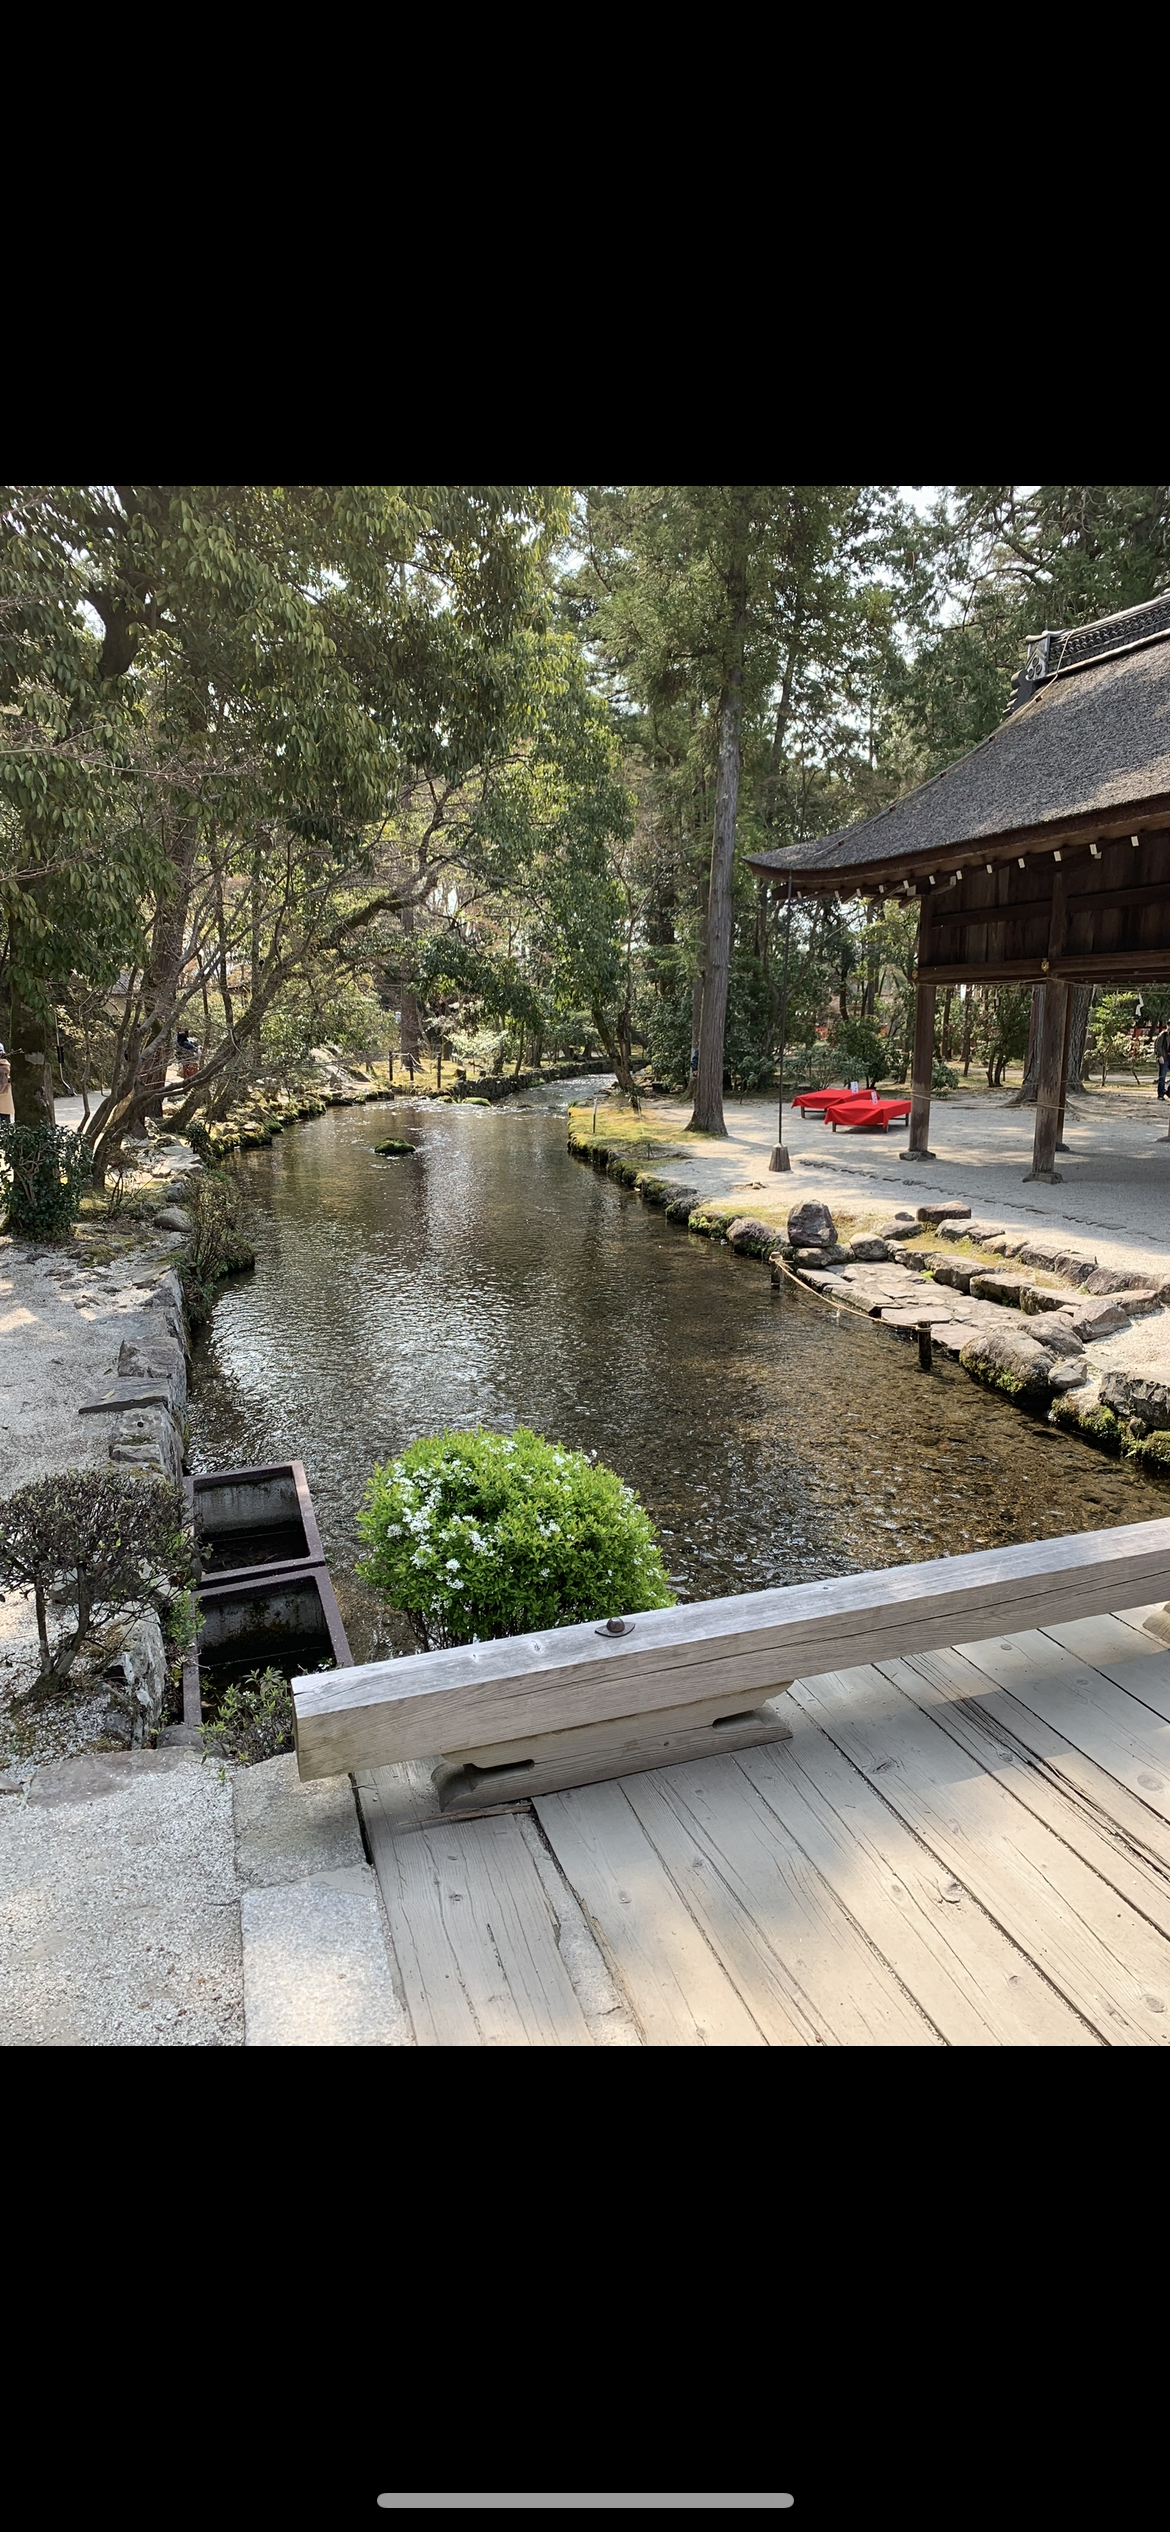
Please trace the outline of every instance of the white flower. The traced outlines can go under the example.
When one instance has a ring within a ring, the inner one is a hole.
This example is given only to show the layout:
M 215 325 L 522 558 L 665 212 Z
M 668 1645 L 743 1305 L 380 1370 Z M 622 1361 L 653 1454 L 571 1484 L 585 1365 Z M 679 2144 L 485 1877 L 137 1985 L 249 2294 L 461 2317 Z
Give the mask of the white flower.
M 447 1570 L 452 1573 L 458 1573 L 459 1569 L 459 1564 L 457 1558 L 449 1558 L 447 1561 Z

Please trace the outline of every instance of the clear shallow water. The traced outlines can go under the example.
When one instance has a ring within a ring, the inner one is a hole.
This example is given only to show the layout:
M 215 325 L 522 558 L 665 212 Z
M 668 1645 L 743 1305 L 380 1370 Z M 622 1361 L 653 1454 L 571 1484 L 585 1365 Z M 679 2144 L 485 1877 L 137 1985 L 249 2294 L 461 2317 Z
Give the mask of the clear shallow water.
M 394 1102 L 332 1111 L 245 1158 L 258 1269 L 228 1287 L 198 1348 L 192 1398 L 191 1466 L 199 1469 L 303 1458 L 355 1659 L 411 1644 L 353 1575 L 356 1513 L 372 1463 L 447 1425 L 529 1426 L 574 1448 L 594 1449 L 638 1491 L 659 1526 L 680 1597 L 700 1598 L 1165 1515 L 1170 1491 L 978 1390 L 956 1366 L 923 1377 L 911 1346 L 791 1285 L 774 1292 L 766 1267 L 687 1233 L 566 1153 L 565 1101 L 593 1095 L 592 1081 L 485 1110 Z M 418 1143 L 415 1159 L 376 1158 L 371 1146 L 391 1132 Z

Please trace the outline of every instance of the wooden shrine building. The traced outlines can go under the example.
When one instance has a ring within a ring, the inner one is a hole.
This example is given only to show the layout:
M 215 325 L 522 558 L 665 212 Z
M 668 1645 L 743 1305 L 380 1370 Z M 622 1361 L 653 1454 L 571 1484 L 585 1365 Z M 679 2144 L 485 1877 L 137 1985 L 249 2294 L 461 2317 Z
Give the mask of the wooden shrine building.
M 909 1156 L 927 1158 L 937 987 L 958 983 L 1018 982 L 1043 985 L 1043 1020 L 1032 1176 L 1052 1180 L 1063 1118 L 1073 983 L 1135 985 L 1170 980 L 1170 596 L 1072 631 L 1047 631 L 1032 641 L 1006 721 L 969 754 L 880 813 L 841 832 L 748 860 L 756 874 L 795 896 L 918 898 L 919 931 Z

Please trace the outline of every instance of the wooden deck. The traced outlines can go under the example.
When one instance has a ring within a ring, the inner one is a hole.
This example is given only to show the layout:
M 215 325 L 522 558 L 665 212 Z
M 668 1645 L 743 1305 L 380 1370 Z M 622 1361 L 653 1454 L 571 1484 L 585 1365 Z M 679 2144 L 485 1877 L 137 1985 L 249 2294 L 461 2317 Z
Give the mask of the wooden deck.
M 548 1796 L 478 1820 L 437 1820 L 426 1766 L 413 1760 L 356 1776 L 415 2043 L 421 2046 L 720 2046 L 1165 2045 L 1170 2039 L 1170 1651 L 1142 1629 L 1148 1606 L 797 1680 L 786 1700 L 792 1740 Z

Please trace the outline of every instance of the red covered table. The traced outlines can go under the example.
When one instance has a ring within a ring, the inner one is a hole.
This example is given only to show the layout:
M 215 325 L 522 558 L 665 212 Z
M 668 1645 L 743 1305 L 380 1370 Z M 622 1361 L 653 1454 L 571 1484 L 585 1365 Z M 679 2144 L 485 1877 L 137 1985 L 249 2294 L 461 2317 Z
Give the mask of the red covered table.
M 888 1133 L 890 1125 L 909 1116 L 912 1103 L 906 1099 L 879 1099 L 868 1095 L 848 1098 L 832 1103 L 824 1112 L 824 1119 L 835 1133 L 839 1126 L 854 1131 L 881 1130 Z
M 799 1108 L 803 1115 L 823 1111 L 825 1104 L 853 1096 L 844 1085 L 818 1092 L 799 1093 L 793 1099 L 792 1104 L 794 1108 Z

